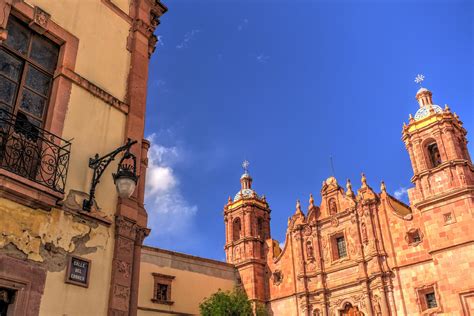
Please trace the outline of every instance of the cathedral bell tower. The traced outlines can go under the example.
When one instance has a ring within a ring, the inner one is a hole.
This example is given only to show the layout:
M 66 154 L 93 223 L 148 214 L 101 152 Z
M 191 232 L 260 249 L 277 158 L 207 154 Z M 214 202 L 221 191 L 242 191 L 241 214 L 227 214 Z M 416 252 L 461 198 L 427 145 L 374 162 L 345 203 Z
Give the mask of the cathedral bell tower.
M 228 202 L 224 208 L 224 216 L 226 232 L 226 240 L 225 249 L 227 262 L 234 264 L 238 269 L 243 286 L 249 298 L 255 302 L 265 302 L 267 294 L 265 272 L 266 263 L 265 244 L 266 239 L 270 238 L 270 210 L 264 196 L 259 196 L 252 188 L 252 179 L 248 171 L 248 161 L 243 162 L 244 172 L 240 179 L 241 188 L 232 200 L 229 196 Z
M 408 125 L 404 124 L 402 133 L 402 137 L 409 154 L 414 174 L 411 180 L 414 185 L 408 192 L 410 203 L 419 216 L 425 228 L 425 233 L 429 239 L 432 251 L 467 241 L 469 234 L 463 233 L 446 239 L 445 234 L 457 232 L 453 227 L 459 227 L 460 233 L 474 224 L 469 210 L 473 209 L 474 193 L 474 170 L 467 146 L 466 132 L 460 119 L 447 105 L 443 108 L 432 103 L 432 92 L 425 88 L 420 88 L 415 96 L 420 106 L 414 117 L 410 115 Z

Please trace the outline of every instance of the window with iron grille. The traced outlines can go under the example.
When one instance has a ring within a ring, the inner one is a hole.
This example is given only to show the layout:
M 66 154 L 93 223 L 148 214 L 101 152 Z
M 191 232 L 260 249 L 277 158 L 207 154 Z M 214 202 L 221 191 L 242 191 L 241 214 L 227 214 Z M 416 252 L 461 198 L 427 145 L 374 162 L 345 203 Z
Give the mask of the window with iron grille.
M 19 20 L 11 16 L 7 24 L 8 35 L 7 39 L 0 47 L 0 115 L 4 115 L 5 112 L 14 114 L 17 118 L 17 123 L 34 134 L 38 128 L 43 128 L 52 85 L 53 77 L 59 54 L 59 47 L 47 38 L 34 32 Z
M 161 284 L 159 282 L 156 286 L 157 290 L 156 297 L 157 300 L 162 301 L 167 301 L 169 300 L 168 293 L 168 289 L 169 285 L 165 284 Z
M 176 276 L 165 275 L 160 273 L 152 273 L 154 280 L 154 290 L 152 299 L 152 302 L 159 304 L 171 305 L 175 303 L 171 299 L 172 282 Z
M 344 237 L 342 236 L 336 238 L 336 242 L 338 258 L 342 258 L 347 256 L 346 246 Z
M 435 308 L 437 307 L 437 304 L 435 294 L 434 292 L 432 292 L 425 294 L 426 304 L 426 305 L 428 309 Z

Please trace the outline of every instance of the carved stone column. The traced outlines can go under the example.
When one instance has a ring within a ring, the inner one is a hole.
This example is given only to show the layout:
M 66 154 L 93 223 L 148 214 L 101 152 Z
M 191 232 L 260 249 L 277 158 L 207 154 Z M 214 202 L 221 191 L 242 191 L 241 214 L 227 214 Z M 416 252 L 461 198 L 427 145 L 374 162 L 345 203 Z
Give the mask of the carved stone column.
M 380 292 L 381 296 L 381 302 L 382 315 L 391 315 L 389 309 L 387 299 L 387 294 L 383 287 Z
M 108 315 L 111 316 L 124 316 L 129 315 L 130 301 L 130 297 L 132 281 L 132 271 L 135 241 L 137 230 L 134 222 L 122 216 L 116 216 L 115 225 L 115 239 L 113 263 Z
M 150 229 L 142 227 L 136 227 L 136 235 L 134 247 L 133 265 L 132 278 L 131 288 L 130 303 L 130 315 L 137 315 L 138 300 L 139 282 L 140 272 L 141 250 L 143 242 L 146 236 L 148 236 L 150 232 Z

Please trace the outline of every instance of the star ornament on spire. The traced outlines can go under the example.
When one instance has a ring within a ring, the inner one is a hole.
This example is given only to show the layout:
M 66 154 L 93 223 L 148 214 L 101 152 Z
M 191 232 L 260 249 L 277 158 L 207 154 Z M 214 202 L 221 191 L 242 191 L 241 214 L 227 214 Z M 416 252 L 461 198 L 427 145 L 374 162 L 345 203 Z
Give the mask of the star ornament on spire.
M 414 82 L 415 80 L 415 83 L 419 84 L 421 88 L 422 81 L 423 82 L 425 78 L 426 77 L 422 74 L 417 74 L 417 77 L 416 75 Z
M 248 168 L 250 164 L 248 160 L 244 160 L 242 164 L 243 170 L 244 168 L 244 173 L 247 174 L 248 174 Z

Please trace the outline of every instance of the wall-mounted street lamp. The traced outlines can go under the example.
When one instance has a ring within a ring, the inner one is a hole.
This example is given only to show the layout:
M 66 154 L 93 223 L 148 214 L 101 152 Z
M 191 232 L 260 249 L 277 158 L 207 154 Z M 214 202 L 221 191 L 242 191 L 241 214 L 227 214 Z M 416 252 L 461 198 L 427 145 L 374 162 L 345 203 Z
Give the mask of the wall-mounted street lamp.
M 95 189 L 103 173 L 107 167 L 115 158 L 121 152 L 126 151 L 119 162 L 116 173 L 113 174 L 114 182 L 118 193 L 121 198 L 129 198 L 133 193 L 137 183 L 138 177 L 136 174 L 136 158 L 134 154 L 130 152 L 130 147 L 138 142 L 128 139 L 127 143 L 102 157 L 100 157 L 97 153 L 94 158 L 89 158 L 89 168 L 94 169 L 90 192 L 88 200 L 84 200 L 83 205 L 83 210 L 90 211 L 94 201 L 95 193 Z M 131 164 L 124 163 L 131 160 Z

